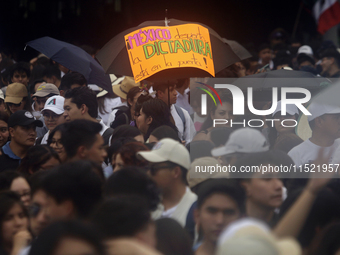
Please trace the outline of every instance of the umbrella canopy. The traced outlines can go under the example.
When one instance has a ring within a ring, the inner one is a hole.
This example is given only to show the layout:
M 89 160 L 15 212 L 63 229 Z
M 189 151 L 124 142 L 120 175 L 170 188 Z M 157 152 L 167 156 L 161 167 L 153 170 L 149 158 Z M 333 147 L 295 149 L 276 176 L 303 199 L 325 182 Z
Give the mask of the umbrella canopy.
M 330 84 L 330 81 L 327 79 L 322 77 L 318 77 L 309 72 L 280 69 L 281 70 L 267 71 L 269 72 L 260 73 L 243 77 L 236 80 L 232 83 L 243 90 L 246 91 L 248 87 L 252 87 L 255 92 L 253 97 L 259 100 L 265 100 L 271 98 L 272 92 L 272 88 L 277 87 L 279 91 L 281 87 L 296 87 L 308 89 L 312 95 L 314 95 L 321 91 L 326 85 Z M 289 93 L 292 98 L 299 98 L 303 95 L 299 94 Z
M 147 21 L 136 27 L 131 28 L 122 32 L 109 41 L 98 53 L 96 57 L 103 67 L 106 72 L 121 75 L 133 76 L 125 41 L 124 36 L 136 30 L 151 26 L 164 26 L 165 24 L 164 20 L 159 20 L 157 21 Z M 195 22 L 182 21 L 174 19 L 169 19 L 168 21 L 170 26 L 175 26 L 187 24 L 196 24 L 201 25 L 209 30 L 210 39 L 215 73 L 219 72 L 230 65 L 241 60 L 241 58 L 234 53 L 232 49 L 228 44 L 224 43 L 222 38 L 212 29 L 202 24 Z M 154 80 L 179 78 L 196 77 L 204 77 L 211 76 L 206 72 L 197 68 L 185 67 L 163 70 L 149 78 Z
M 104 73 L 105 72 L 101 65 L 86 52 L 82 49 L 74 45 L 49 37 L 44 37 L 28 42 L 27 45 L 40 52 L 44 54 L 51 59 L 69 69 L 69 70 L 81 73 L 87 80 L 89 84 L 95 84 L 100 87 L 106 90 L 111 94 L 113 94 L 109 75 Z
M 339 98 L 340 94 L 340 81 L 336 82 L 336 83 L 331 85 L 325 89 L 320 93 L 313 98 L 313 102 L 316 102 L 320 104 L 326 104 L 330 105 L 339 106 L 340 108 L 340 102 Z
M 240 44 L 236 41 L 232 40 L 228 40 L 224 38 L 223 37 L 223 41 L 230 46 L 234 53 L 242 60 L 248 59 L 249 58 L 253 56 Z

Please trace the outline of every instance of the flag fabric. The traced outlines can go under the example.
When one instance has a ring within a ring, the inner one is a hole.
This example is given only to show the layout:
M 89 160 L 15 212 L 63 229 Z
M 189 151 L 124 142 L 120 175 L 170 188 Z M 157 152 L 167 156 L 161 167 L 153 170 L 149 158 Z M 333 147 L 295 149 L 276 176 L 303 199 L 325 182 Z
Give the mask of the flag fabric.
M 340 23 L 340 4 L 338 0 L 316 0 L 318 1 L 313 1 L 315 2 L 313 6 L 313 13 L 315 20 L 316 18 L 318 32 L 322 34 L 326 32 L 331 28 L 336 25 Z

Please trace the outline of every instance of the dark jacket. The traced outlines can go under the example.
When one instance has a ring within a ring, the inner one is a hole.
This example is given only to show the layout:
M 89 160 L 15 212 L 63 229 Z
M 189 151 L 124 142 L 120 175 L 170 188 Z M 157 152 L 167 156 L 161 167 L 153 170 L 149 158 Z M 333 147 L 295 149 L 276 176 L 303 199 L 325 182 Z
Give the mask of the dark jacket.
M 16 170 L 20 164 L 21 160 L 21 158 L 15 155 L 12 151 L 9 145 L 10 143 L 11 142 L 7 142 L 1 149 L 0 162 L 0 172 L 2 172 L 6 170 Z

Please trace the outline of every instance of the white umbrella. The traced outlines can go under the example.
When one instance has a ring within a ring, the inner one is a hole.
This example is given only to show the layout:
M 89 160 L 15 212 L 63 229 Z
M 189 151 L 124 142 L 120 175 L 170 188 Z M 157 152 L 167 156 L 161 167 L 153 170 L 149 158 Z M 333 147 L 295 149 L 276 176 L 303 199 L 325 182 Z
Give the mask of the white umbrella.
M 337 81 L 337 82 L 331 85 L 328 86 L 330 87 L 323 90 L 323 91 L 318 94 L 313 98 L 313 102 L 315 102 L 321 104 L 325 104 L 337 106 L 340 106 L 340 81 Z

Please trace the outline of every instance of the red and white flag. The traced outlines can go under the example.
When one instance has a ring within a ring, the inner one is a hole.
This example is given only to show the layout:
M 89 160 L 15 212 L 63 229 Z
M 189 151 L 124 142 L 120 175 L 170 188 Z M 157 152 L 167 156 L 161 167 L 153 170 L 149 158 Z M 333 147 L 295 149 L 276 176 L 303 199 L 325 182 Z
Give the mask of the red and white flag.
M 313 6 L 313 14 L 317 22 L 318 28 L 318 32 L 322 34 L 323 34 L 331 28 L 336 25 L 340 23 L 340 4 L 338 0 L 317 0 Z

